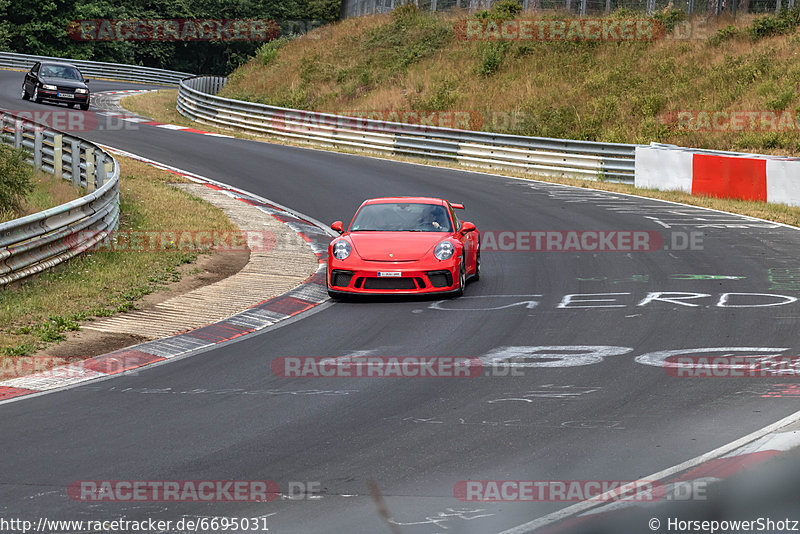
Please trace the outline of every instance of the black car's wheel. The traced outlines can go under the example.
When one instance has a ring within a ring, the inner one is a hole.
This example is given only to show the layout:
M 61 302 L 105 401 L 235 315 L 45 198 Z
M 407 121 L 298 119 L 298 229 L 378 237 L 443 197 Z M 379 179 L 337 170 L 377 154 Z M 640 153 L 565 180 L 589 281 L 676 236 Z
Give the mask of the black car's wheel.
M 26 89 L 24 84 L 23 84 L 21 92 L 21 98 L 24 100 L 29 100 L 30 97 L 29 96 Z
M 37 103 L 41 103 L 42 100 L 38 92 L 38 87 L 34 87 L 34 91 L 32 97 L 33 101 Z
M 80 108 L 83 110 L 88 110 L 89 108 L 89 103 L 85 103 L 87 104 L 80 104 Z

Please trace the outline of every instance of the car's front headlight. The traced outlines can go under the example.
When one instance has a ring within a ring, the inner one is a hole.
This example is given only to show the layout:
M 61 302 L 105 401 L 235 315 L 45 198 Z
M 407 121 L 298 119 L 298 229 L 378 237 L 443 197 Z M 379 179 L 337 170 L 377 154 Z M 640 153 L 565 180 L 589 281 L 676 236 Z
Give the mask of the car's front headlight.
M 43 84 L 43 89 L 50 90 L 57 90 L 57 86 L 47 84 Z
M 87 89 L 77 88 L 75 91 L 75 92 L 80 94 L 84 94 L 88 93 L 88 91 Z
M 442 241 L 435 247 L 434 251 L 434 255 L 438 260 L 443 261 L 448 259 L 452 257 L 455 251 L 454 245 L 449 241 Z
M 334 258 L 338 260 L 343 260 L 350 256 L 351 251 L 351 247 L 349 243 L 345 240 L 339 240 L 334 244 L 332 249 Z

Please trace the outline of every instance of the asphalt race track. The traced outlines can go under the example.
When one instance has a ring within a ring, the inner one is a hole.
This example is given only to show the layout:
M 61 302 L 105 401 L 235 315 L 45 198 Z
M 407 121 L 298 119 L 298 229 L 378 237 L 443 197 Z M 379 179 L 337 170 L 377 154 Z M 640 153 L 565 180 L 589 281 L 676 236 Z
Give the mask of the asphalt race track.
M 463 216 L 484 231 L 630 230 L 659 232 L 664 245 L 651 252 L 585 252 L 483 251 L 482 280 L 469 285 L 462 299 L 335 303 L 291 322 L 184 359 L 81 387 L 0 405 L 0 516 L 61 519 L 177 519 L 202 516 L 262 517 L 271 532 L 392 533 L 368 488 L 374 480 L 400 533 L 497 533 L 570 504 L 463 502 L 453 497 L 453 486 L 461 480 L 635 480 L 721 446 L 797 411 L 797 397 L 763 396 L 786 387 L 776 378 L 675 378 L 653 363 L 653 352 L 683 349 L 687 355 L 703 354 L 700 349 L 723 348 L 722 354 L 763 352 L 797 355 L 800 322 L 799 279 L 800 231 L 752 219 L 639 198 L 480 174 L 128 124 L 125 128 L 89 131 L 84 137 L 251 191 L 325 222 L 348 219 L 364 198 L 392 195 L 438 196 L 467 205 Z M 518 376 L 486 376 L 470 379 L 277 378 L 270 370 L 270 361 L 281 356 L 483 356 L 504 347 L 512 354 L 536 354 Z M 285 491 L 291 482 L 319 483 L 320 494 L 308 499 L 281 498 L 269 503 L 86 503 L 67 498 L 66 486 L 80 480 L 273 480 Z M 20 100 L 21 72 L 0 71 L 0 107 L 14 110 L 58 108 Z M 137 84 L 92 81 L 93 91 L 144 87 Z M 665 291 L 702 294 L 677 301 Z M 644 523 L 629 532 L 649 532 Z M 695 247 L 682 246 L 694 236 Z

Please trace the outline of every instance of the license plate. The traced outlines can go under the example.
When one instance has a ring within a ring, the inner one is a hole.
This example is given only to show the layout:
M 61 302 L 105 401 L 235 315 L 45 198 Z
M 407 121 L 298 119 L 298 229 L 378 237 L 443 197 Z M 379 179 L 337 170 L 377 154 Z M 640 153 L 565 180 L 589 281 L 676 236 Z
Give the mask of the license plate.
M 378 272 L 378 276 L 381 277 L 401 277 L 401 272 Z
M 61 98 L 65 98 L 69 99 L 74 98 L 74 94 L 66 93 L 58 93 L 58 97 Z

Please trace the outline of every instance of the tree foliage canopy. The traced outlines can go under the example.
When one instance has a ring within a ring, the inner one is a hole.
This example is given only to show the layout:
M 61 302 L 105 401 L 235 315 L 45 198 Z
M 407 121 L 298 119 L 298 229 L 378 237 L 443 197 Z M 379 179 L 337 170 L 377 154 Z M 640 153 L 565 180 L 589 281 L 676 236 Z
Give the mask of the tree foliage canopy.
M 290 21 L 305 21 L 307 26 L 315 26 L 338 19 L 341 0 L 127 0 L 123 2 L 112 0 L 30 0 L 24 1 L 0 0 L 0 49 L 22 53 L 134 64 L 204 74 L 227 74 L 252 55 L 263 42 L 229 41 L 189 41 L 185 42 L 153 41 L 75 41 L 68 35 L 68 26 L 72 20 L 95 19 L 269 19 L 276 21 L 285 33 L 304 26 Z

